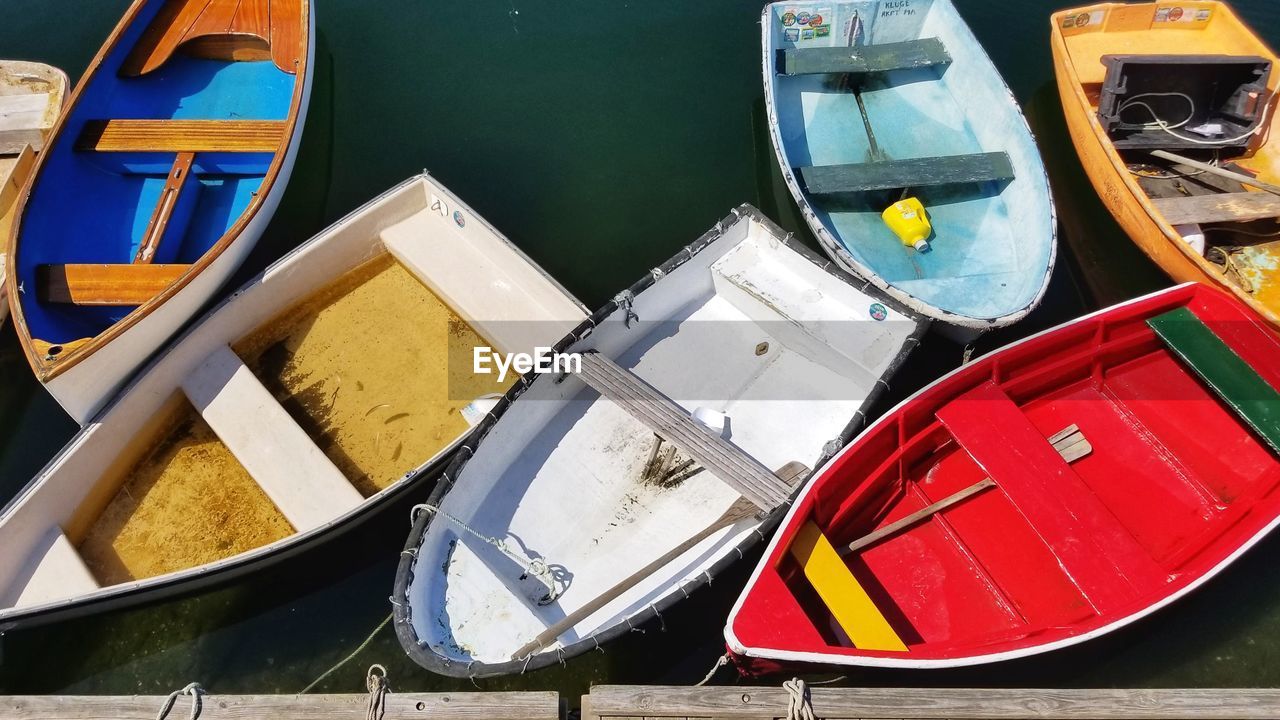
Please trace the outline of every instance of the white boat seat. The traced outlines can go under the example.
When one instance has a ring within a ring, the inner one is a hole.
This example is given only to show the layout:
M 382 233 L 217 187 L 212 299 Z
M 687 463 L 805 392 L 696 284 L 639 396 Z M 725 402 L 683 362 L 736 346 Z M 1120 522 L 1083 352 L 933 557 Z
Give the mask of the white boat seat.
M 78 596 L 98 590 L 100 586 L 73 545 L 58 527 L 53 527 L 30 552 L 26 569 L 23 574 L 26 578 L 13 607 L 26 607 Z
M 925 38 L 908 41 L 855 47 L 788 48 L 778 50 L 776 63 L 777 73 L 783 75 L 826 74 L 836 73 L 849 74 L 866 74 L 931 67 L 951 63 L 951 58 L 942 42 L 936 38 Z
M 684 409 L 635 375 L 620 367 L 609 358 L 595 351 L 589 351 L 581 354 L 581 371 L 577 376 L 603 396 L 613 401 L 664 439 L 684 451 L 706 470 L 739 491 L 742 495 L 760 508 L 767 511 L 782 506 L 790 496 L 790 486 L 746 452 L 723 439 L 692 419 Z
M 515 249 L 482 233 L 468 234 L 450 218 L 444 218 L 428 209 L 382 231 L 381 236 L 385 247 L 404 267 L 474 328 L 499 351 L 509 353 L 533 353 L 536 347 L 548 345 L 548 339 L 565 336 L 586 318 L 586 313 L 561 289 L 541 274 Z
M 228 346 L 220 346 L 183 384 L 183 390 L 199 413 L 296 530 L 303 532 L 330 522 L 362 503 L 363 497 L 284 409 Z
M 796 168 L 806 192 L 814 196 L 848 195 L 872 191 L 964 184 L 979 184 L 985 182 L 1011 180 L 1016 176 L 1009 156 L 1004 151 L 962 155 Z

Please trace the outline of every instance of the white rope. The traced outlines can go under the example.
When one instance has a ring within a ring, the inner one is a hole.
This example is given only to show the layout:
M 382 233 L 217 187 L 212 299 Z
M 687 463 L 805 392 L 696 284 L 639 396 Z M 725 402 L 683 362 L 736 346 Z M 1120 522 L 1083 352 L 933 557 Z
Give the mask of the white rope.
M 538 605 L 548 605 L 560 596 L 562 591 L 550 566 L 546 561 L 522 556 L 508 548 L 504 540 L 485 535 L 474 529 L 461 520 L 433 505 L 426 503 L 421 503 L 411 507 L 411 524 L 415 521 L 419 510 L 425 510 L 445 519 L 479 540 L 492 546 L 523 569 L 525 574 L 539 579 L 548 589 L 548 595 L 538 600 Z
M 188 695 L 192 697 L 192 704 L 188 720 L 195 720 L 200 716 L 202 709 L 201 695 L 205 692 L 199 683 L 192 682 L 180 690 L 170 693 L 157 715 L 157 720 L 165 720 L 173 708 L 178 697 L 182 695 Z
M 1255 129 L 1232 138 L 1210 139 L 1198 139 L 1174 131 L 1187 125 L 1194 117 L 1196 108 L 1194 100 L 1188 95 L 1178 92 L 1167 92 L 1163 93 L 1147 93 L 1136 95 L 1121 105 L 1117 114 L 1131 107 L 1144 107 L 1155 122 L 1141 125 L 1147 129 L 1158 129 L 1178 139 L 1196 144 L 1213 146 L 1238 142 L 1258 134 L 1270 125 L 1264 122 L 1259 124 Z M 1192 108 L 1187 118 L 1177 124 L 1171 124 L 1160 118 L 1149 104 L 1139 101 L 1140 97 L 1178 96 L 1186 99 Z M 1272 104 L 1280 93 L 1272 93 L 1263 107 L 1260 117 L 1265 118 Z
M 385 697 L 390 691 L 386 668 L 379 664 L 374 664 L 368 669 L 366 677 L 366 687 L 369 693 L 366 715 L 366 720 L 383 720 L 385 713 Z
M 384 627 L 391 621 L 394 613 L 392 613 L 382 620 L 379 624 L 359 646 L 344 658 L 323 673 L 303 689 L 299 694 L 306 694 L 330 675 L 342 667 L 347 663 L 353 659 L 367 647 Z
M 730 656 L 726 653 L 718 658 L 716 662 L 707 674 L 700 682 L 696 683 L 695 687 L 705 686 L 714 676 L 720 668 L 728 664 Z
M 782 687 L 788 694 L 787 720 L 816 720 L 811 701 L 809 689 L 805 682 L 797 677 L 783 683 Z

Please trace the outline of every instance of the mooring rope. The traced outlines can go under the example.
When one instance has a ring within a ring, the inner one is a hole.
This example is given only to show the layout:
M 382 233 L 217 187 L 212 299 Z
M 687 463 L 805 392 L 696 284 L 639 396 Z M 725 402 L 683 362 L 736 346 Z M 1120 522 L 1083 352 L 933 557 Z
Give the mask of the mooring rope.
M 344 666 L 353 659 L 367 647 L 384 627 L 392 620 L 393 613 L 382 620 L 378 625 L 358 647 L 344 658 L 323 673 L 304 688 L 299 694 L 306 694 L 325 679 L 332 674 Z M 373 667 L 381 667 L 379 664 Z
M 704 678 L 694 686 L 698 687 L 706 685 L 714 676 L 720 668 L 728 664 L 730 660 L 729 653 L 725 653 L 724 655 L 720 656 Z
M 179 696 L 188 695 L 192 697 L 192 702 L 189 720 L 197 720 L 201 713 L 202 709 L 201 697 L 204 691 L 201 685 L 195 681 L 180 689 L 170 693 L 157 715 L 157 720 L 165 720 L 173 708 Z
M 379 664 L 374 664 L 368 669 L 366 677 L 366 687 L 369 693 L 366 716 L 366 720 L 383 720 L 386 707 L 386 696 L 390 689 L 386 668 Z
M 811 701 L 810 692 L 806 682 L 797 677 L 783 683 L 782 688 L 788 692 L 787 720 L 816 720 Z

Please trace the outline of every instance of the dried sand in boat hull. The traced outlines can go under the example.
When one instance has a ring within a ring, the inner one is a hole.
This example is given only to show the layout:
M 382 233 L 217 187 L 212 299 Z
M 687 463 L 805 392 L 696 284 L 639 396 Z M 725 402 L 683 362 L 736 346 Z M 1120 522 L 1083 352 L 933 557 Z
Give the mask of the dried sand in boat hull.
M 502 392 L 514 379 L 498 384 L 495 376 L 477 376 L 470 372 L 470 348 L 489 344 L 440 299 L 386 254 L 351 272 L 236 345 L 237 354 L 365 497 L 384 489 L 454 441 L 468 427 L 459 410 L 471 400 L 487 393 Z M 449 353 L 467 353 L 455 362 L 449 363 Z
M 124 484 L 91 527 L 78 550 L 100 584 L 106 586 L 200 566 L 272 543 L 293 534 L 294 529 L 189 403 L 184 403 L 178 416 L 164 427 L 172 429 L 156 440 L 155 448 L 127 473 Z

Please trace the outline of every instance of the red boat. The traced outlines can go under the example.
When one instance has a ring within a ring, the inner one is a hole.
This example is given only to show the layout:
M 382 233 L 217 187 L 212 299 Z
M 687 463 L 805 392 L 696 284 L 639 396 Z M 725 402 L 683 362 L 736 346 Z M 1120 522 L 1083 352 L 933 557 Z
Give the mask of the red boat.
M 1002 661 L 1073 645 L 1120 628 L 1174 601 L 1210 579 L 1270 531 L 1280 518 L 1280 341 L 1261 318 L 1236 300 L 1210 287 L 1188 284 L 1125 303 L 1023 340 L 951 373 L 897 406 L 821 470 L 798 497 L 728 620 L 724 633 L 730 650 L 747 672 L 767 671 L 788 663 L 934 668 Z

